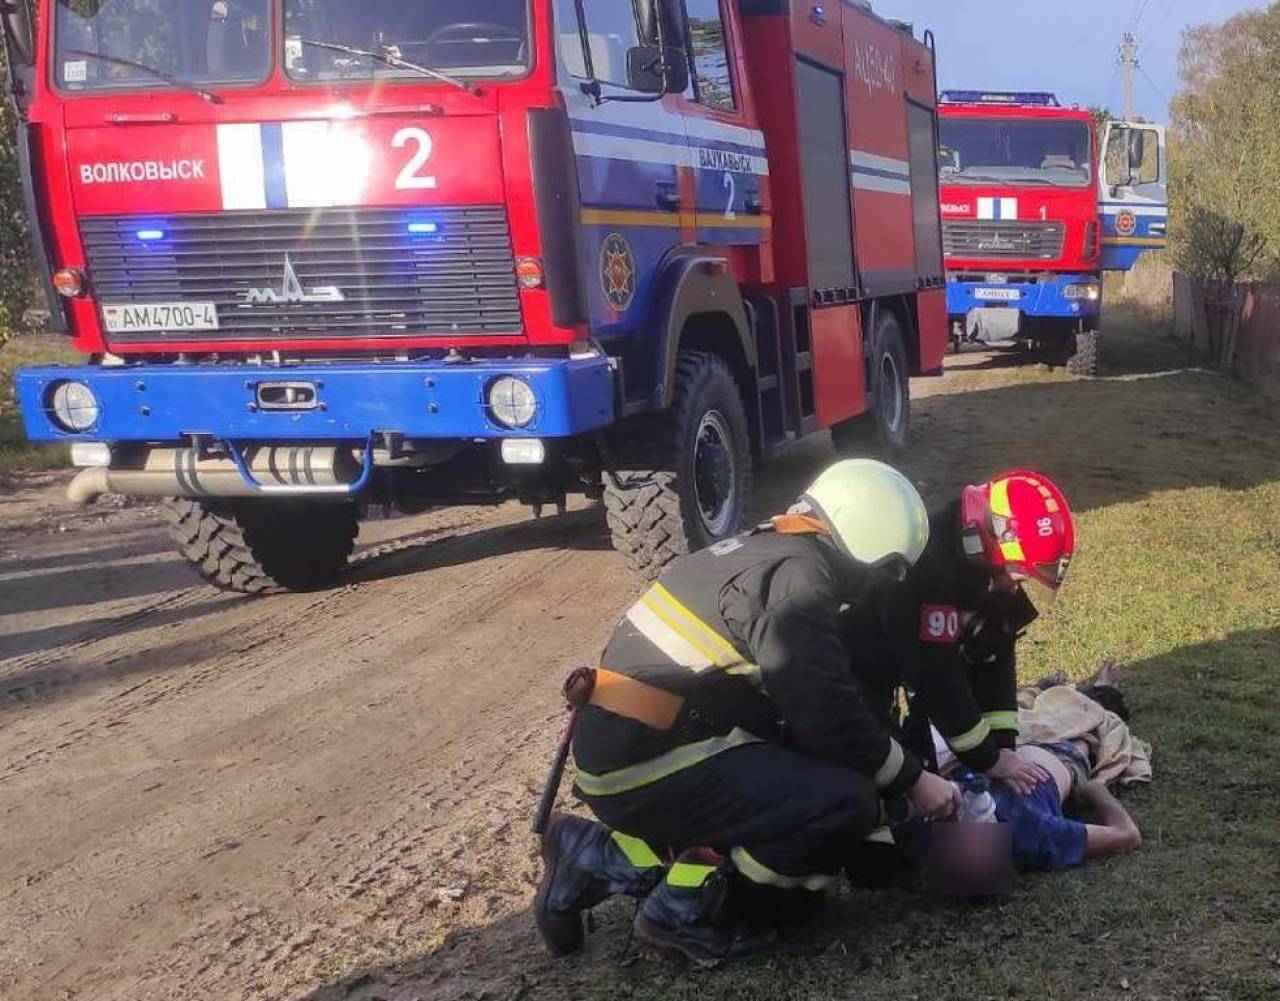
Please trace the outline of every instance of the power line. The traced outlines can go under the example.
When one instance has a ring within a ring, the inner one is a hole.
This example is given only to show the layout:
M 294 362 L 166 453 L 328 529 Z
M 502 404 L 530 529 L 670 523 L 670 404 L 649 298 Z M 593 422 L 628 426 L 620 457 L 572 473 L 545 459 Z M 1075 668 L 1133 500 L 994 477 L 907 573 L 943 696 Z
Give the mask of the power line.
M 1158 19 L 1154 33 L 1148 36 L 1146 43 L 1149 49 L 1154 49 L 1156 41 L 1161 38 L 1172 17 L 1174 6 L 1178 0 L 1167 0 L 1163 12 Z
M 1136 31 L 1149 5 L 1150 0 L 1137 0 L 1135 7 L 1134 14 L 1130 24 L 1130 32 Z
M 1145 70 L 1139 66 L 1138 71 L 1155 92 L 1167 106 L 1172 102 L 1170 100 Z

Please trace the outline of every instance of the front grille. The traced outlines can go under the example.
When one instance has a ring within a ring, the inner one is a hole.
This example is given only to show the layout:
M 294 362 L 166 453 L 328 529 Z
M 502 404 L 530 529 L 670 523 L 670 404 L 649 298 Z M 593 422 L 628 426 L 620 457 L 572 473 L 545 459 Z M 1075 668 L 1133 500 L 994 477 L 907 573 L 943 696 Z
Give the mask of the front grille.
M 1064 224 L 1059 221 L 1030 222 L 983 220 L 975 221 L 947 221 L 943 223 L 944 255 L 964 259 L 1020 259 L 1053 260 L 1061 257 L 1064 235 Z
M 220 327 L 217 331 L 111 333 L 113 342 L 172 340 L 301 340 L 336 337 L 512 334 L 522 330 L 510 237 L 504 209 L 499 206 L 434 208 L 421 215 L 385 208 L 298 209 L 139 217 L 89 217 L 79 222 L 92 284 L 100 303 L 214 302 Z M 138 233 L 150 228 L 164 235 L 144 241 Z

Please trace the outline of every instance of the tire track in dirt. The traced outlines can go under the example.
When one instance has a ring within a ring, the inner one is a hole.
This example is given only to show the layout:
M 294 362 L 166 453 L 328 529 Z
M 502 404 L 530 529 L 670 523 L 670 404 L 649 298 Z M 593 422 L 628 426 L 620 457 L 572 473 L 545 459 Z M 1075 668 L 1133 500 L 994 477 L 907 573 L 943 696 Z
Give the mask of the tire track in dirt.
M 51 667 L 68 671 L 65 690 L 0 709 L 0 816 L 20 832 L 40 825 L 27 796 L 38 788 L 77 802 L 74 810 L 45 817 L 46 839 L 20 839 L 0 868 L 0 884 L 22 889 L 20 906 L 0 919 L 0 957 L 10 952 L 0 987 L 73 997 L 276 996 L 347 973 L 399 944 L 409 950 L 474 908 L 476 921 L 522 902 L 523 893 L 475 877 L 476 857 L 495 859 L 509 843 L 521 868 L 532 866 L 522 820 L 512 817 L 513 804 L 528 800 L 554 735 L 559 667 L 567 648 L 584 660 L 594 655 L 607 628 L 594 609 L 620 606 L 629 587 L 589 511 L 533 526 L 504 509 L 444 530 L 428 526 L 419 540 L 377 542 L 358 559 L 350 584 L 330 592 L 230 604 L 197 620 L 120 633 L 103 627 L 61 648 L 3 662 L 5 681 Z M 211 591 L 195 588 L 145 602 L 121 622 L 207 600 Z M 462 902 L 430 895 L 456 883 L 466 890 Z M 39 726 L 23 725 L 4 713 L 39 714 Z M 108 967 L 76 957 L 113 957 Z

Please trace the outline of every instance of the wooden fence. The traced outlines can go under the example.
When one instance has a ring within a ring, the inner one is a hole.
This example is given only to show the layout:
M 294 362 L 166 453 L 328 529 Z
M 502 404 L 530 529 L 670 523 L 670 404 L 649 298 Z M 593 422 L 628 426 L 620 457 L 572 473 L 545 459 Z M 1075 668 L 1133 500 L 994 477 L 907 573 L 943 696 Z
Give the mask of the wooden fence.
M 1173 273 L 1174 325 L 1176 334 L 1224 368 L 1256 384 L 1270 395 L 1280 396 L 1280 283 L 1242 282 L 1230 288 L 1198 280 L 1177 271 Z

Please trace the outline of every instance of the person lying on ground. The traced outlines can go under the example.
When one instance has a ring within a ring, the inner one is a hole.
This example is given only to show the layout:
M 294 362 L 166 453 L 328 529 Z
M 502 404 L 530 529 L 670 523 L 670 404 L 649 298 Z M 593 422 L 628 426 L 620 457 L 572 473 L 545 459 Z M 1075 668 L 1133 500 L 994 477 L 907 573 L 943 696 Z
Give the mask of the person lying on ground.
M 908 860 L 905 867 L 922 864 L 932 885 L 951 895 L 997 894 L 1007 888 L 1009 872 L 1053 871 L 1074 867 L 1088 860 L 1137 850 L 1142 843 L 1138 825 L 1104 782 L 1093 777 L 1098 761 L 1091 759 L 1091 748 L 1084 740 L 1021 744 L 1015 753 L 1048 776 L 1027 793 L 1000 779 L 988 781 L 969 772 L 934 732 L 941 772 L 960 786 L 964 802 L 957 823 L 927 825 L 914 820 L 894 828 L 894 839 Z M 1128 718 L 1128 708 L 1118 687 L 1118 665 L 1108 660 L 1091 680 L 1075 689 Z M 885 873 L 897 865 L 900 877 L 904 861 L 889 858 L 882 845 L 861 854 L 850 875 L 856 884 L 868 885 L 867 871 Z M 1037 685 L 1043 691 L 1057 684 L 1053 676 Z

